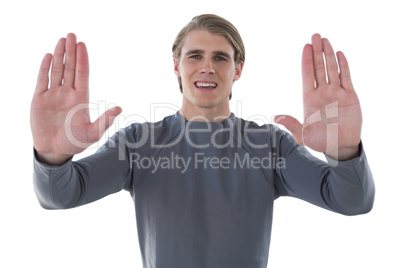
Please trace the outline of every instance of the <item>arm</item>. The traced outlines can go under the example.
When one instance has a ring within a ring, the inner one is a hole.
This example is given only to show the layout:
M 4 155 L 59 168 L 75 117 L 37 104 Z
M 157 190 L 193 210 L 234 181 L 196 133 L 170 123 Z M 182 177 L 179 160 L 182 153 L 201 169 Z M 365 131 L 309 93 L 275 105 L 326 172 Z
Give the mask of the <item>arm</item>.
M 305 45 L 302 58 L 304 122 L 300 123 L 297 119 L 286 115 L 276 116 L 275 121 L 283 125 L 292 133 L 293 137 L 287 133 L 281 135 L 277 153 L 285 158 L 288 168 L 281 170 L 278 174 L 277 187 L 278 195 L 288 195 L 300 198 L 325 208 L 349 215 L 364 213 L 370 211 L 374 200 L 374 184 L 361 141 L 362 112 L 358 98 L 351 81 L 349 68 L 346 58 L 342 52 L 336 53 L 338 64 L 331 45 L 327 39 L 321 39 L 320 35 L 316 34 L 312 38 L 312 44 Z M 328 164 L 315 158 L 306 150 L 304 146 L 325 154 Z M 324 64 L 323 53 L 326 59 Z
M 277 158 L 281 157 L 281 161 L 286 165 L 282 168 L 277 168 L 275 175 L 275 188 L 277 196 L 289 196 L 301 199 L 326 209 L 345 215 L 356 215 L 366 213 L 372 209 L 375 193 L 374 181 L 371 172 L 362 143 L 359 144 L 359 155 L 355 158 L 344 161 L 338 161 L 326 156 L 328 164 L 310 154 L 304 146 L 297 144 L 293 137 L 288 133 L 276 128 L 277 141 L 276 152 Z
M 36 149 L 34 152 L 34 174 L 33 176 L 35 192 L 42 207 L 48 209 L 65 209 L 80 206 L 97 200 L 108 195 L 124 189 L 133 194 L 132 175 L 132 170 L 129 165 L 129 154 L 126 145 L 129 139 L 135 137 L 125 130 L 121 130 L 112 137 L 94 154 L 75 162 L 71 158 L 65 163 L 59 166 L 51 166 L 38 161 Z
M 75 163 L 71 160 L 74 155 L 83 151 L 93 143 L 97 142 L 108 127 L 112 124 L 115 117 L 121 112 L 121 107 L 113 108 L 107 111 L 93 123 L 90 120 L 88 107 L 89 97 L 88 91 L 89 69 L 88 54 L 84 43 L 77 43 L 75 34 L 70 34 L 65 38 L 61 38 L 55 48 L 54 55 L 48 54 L 44 57 L 39 72 L 37 84 L 31 105 L 30 121 L 35 151 L 34 170 L 34 185 L 39 200 L 42 206 L 48 208 L 64 208 L 79 205 L 93 201 L 111 192 L 120 190 L 126 184 L 127 176 L 120 173 L 127 172 L 127 168 L 119 172 L 116 168 L 122 168 L 123 162 L 113 162 L 114 149 L 110 149 L 107 145 L 100 150 L 94 156 Z M 49 80 L 49 71 L 52 64 L 51 76 Z M 114 163 L 113 168 L 109 166 Z

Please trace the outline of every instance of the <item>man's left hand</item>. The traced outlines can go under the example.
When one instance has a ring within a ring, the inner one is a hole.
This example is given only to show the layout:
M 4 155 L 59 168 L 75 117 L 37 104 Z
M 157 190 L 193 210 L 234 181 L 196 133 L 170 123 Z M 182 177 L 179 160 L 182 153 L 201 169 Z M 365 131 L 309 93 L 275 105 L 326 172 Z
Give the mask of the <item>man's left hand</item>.
M 286 115 L 279 115 L 275 117 L 275 122 L 284 125 L 293 135 L 297 143 L 305 145 L 318 152 L 323 152 L 333 159 L 340 160 L 347 160 L 358 156 L 359 152 L 358 146 L 361 138 L 362 116 L 360 104 L 356 93 L 353 87 L 347 60 L 343 53 L 339 51 L 335 54 L 331 45 L 327 39 L 323 38 L 318 34 L 312 35 L 312 44 L 306 44 L 303 51 L 302 60 L 303 95 L 304 117 L 304 123 L 302 124 L 292 116 Z M 323 53 L 325 57 L 324 63 Z M 336 56 L 338 60 L 337 64 Z

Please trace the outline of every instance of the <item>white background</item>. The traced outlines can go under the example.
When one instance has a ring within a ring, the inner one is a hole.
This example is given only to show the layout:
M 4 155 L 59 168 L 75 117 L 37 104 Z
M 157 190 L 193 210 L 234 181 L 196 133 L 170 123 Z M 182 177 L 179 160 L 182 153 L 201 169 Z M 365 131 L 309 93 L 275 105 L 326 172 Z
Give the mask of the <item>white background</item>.
M 204 13 L 216 13 L 231 21 L 241 33 L 246 47 L 246 61 L 242 77 L 233 87 L 232 111 L 238 116 L 251 120 L 258 119 L 255 115 L 263 115 L 269 120 L 276 114 L 290 114 L 302 121 L 301 76 L 301 50 L 315 32 L 330 40 L 334 48 L 344 52 L 349 62 L 353 81 L 362 106 L 364 119 L 362 137 L 366 152 L 376 183 L 376 201 L 373 210 L 365 216 L 348 217 L 329 212 L 292 198 L 281 198 L 276 201 L 268 267 L 354 267 L 401 267 L 401 187 L 400 163 L 401 101 L 402 46 L 401 29 L 402 21 L 398 1 L 236 1 L 232 0 L 218 1 L 102 1 L 47 1 L 2 1 L 0 5 L 0 43 L 1 139 L 2 144 L 0 190 L 0 267 L 142 267 L 137 238 L 134 205 L 128 192 L 121 192 L 80 208 L 62 211 L 46 211 L 39 206 L 32 185 L 32 141 L 29 123 L 29 109 L 41 60 L 46 53 L 52 53 L 59 38 L 73 32 L 87 44 L 90 60 L 90 102 L 99 103 L 99 111 L 92 111 L 93 119 L 109 105 L 117 104 L 123 108 L 123 113 L 98 144 L 74 159 L 90 154 L 119 128 L 126 126 L 134 113 L 143 116 L 144 120 L 155 121 L 172 114 L 174 110 L 158 110 L 153 116 L 150 108 L 152 103 L 166 102 L 179 107 L 182 99 L 172 67 L 171 46 L 177 32 L 195 16 Z

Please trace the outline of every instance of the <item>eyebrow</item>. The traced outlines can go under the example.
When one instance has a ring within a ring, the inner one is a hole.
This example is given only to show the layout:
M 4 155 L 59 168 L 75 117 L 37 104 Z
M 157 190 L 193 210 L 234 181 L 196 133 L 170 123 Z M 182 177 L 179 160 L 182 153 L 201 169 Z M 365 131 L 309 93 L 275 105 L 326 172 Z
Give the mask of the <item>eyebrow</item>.
M 203 54 L 205 53 L 204 50 L 196 49 L 192 50 L 190 50 L 184 54 L 186 55 L 184 56 L 188 56 L 194 54 Z M 215 51 L 212 53 L 216 56 L 223 56 L 229 58 L 231 58 L 231 56 L 227 53 L 223 51 Z

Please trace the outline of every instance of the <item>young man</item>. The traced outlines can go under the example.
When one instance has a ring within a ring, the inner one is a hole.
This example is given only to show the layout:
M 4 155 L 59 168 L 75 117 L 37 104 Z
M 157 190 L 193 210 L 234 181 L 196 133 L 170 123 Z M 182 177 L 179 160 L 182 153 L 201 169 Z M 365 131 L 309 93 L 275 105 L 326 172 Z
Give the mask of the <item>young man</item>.
M 305 119 L 303 125 L 291 116 L 278 116 L 276 121 L 286 126 L 292 135 L 272 125 L 260 125 L 237 118 L 229 109 L 233 83 L 240 78 L 245 58 L 244 47 L 239 34 L 231 23 L 215 15 L 196 16 L 179 34 L 173 46 L 174 68 L 184 98 L 181 110 L 159 122 L 153 123 L 133 124 L 118 132 L 92 156 L 73 162 L 71 157 L 97 141 L 121 111 L 118 107 L 108 111 L 92 124 L 89 119 L 88 109 L 83 109 L 88 101 L 88 60 L 85 44 L 77 42 L 73 34 L 61 39 L 55 48 L 54 57 L 46 55 L 42 63 L 31 111 L 31 124 L 35 147 L 34 174 L 34 185 L 40 204 L 46 209 L 64 209 L 83 205 L 124 189 L 130 192 L 135 202 L 139 240 L 144 267 L 267 267 L 274 200 L 280 196 L 293 196 L 330 210 L 347 215 L 355 215 L 370 212 L 374 199 L 374 183 L 360 139 L 362 119 L 359 101 L 351 83 L 347 60 L 341 52 L 337 53 L 340 70 L 339 75 L 335 55 L 329 42 L 316 34 L 303 50 L 303 96 Z M 302 144 L 325 154 L 329 163 L 314 158 Z M 50 89 L 48 74 L 52 62 Z M 325 53 L 326 67 L 321 54 Z

